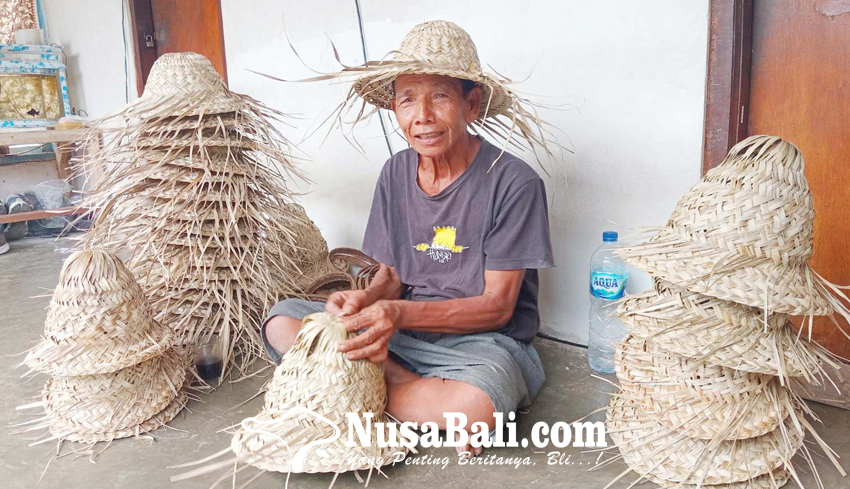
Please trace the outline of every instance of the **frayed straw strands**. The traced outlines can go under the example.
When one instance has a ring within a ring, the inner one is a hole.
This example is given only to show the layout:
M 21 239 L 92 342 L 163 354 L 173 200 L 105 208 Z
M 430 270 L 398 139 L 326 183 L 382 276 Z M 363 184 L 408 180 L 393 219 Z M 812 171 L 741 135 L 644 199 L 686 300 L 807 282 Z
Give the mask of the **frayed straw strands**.
M 608 430 L 631 471 L 664 487 L 720 487 L 777 489 L 792 478 L 803 487 L 790 459 L 797 453 L 802 454 L 820 489 L 824 488 L 803 438 L 807 430 L 841 474 L 846 475 L 832 450 L 817 435 L 804 415 L 815 417 L 802 400 L 789 390 L 786 378 L 800 376 L 817 383 L 830 382 L 823 365 L 837 366 L 836 357 L 818 345 L 806 343 L 794 330 L 788 315 L 806 315 L 811 316 L 837 313 L 850 318 L 842 289 L 823 280 L 806 265 L 812 253 L 813 205 L 803 171 L 802 157 L 795 146 L 773 136 L 753 136 L 735 146 L 721 165 L 711 171 L 680 202 L 666 226 L 645 243 L 617 251 L 628 262 L 655 276 L 655 290 L 626 298 L 617 311 L 630 333 L 616 349 L 616 371 L 623 390 L 608 405 Z
M 765 323 L 764 313 L 760 310 L 696 293 L 668 284 L 660 287 L 658 291 L 650 291 L 628 297 L 617 310 L 632 335 L 644 340 L 651 340 L 654 347 L 669 353 L 687 357 L 692 365 L 709 364 L 748 372 L 768 374 L 779 377 L 784 384 L 788 377 L 805 377 L 808 381 L 818 384 L 826 381 L 823 365 L 837 366 L 832 354 L 818 345 L 799 339 L 786 314 L 772 314 Z
M 539 116 L 538 109 L 545 106 L 522 97 L 508 86 L 515 82 L 501 76 L 483 72 L 474 42 L 466 31 L 452 22 L 437 20 L 422 23 L 413 27 L 403 40 L 399 48 L 389 53 L 391 60 L 370 61 L 358 66 L 346 66 L 340 60 L 334 47 L 335 58 L 344 67 L 340 72 L 326 74 L 298 81 L 307 82 L 326 80 L 353 80 L 353 84 L 345 99 L 326 120 L 333 121 L 332 126 L 343 127 L 345 117 L 352 117 L 352 127 L 372 116 L 380 109 L 391 110 L 394 97 L 394 81 L 398 76 L 408 74 L 427 74 L 442 75 L 473 82 L 482 90 L 482 100 L 478 117 L 470 127 L 474 132 L 486 134 L 495 140 L 503 142 L 503 148 L 532 151 L 538 158 L 545 157 L 562 161 L 565 148 L 558 143 L 552 132 L 553 127 Z M 270 75 L 257 73 L 279 81 L 288 81 Z
M 304 295 L 299 281 L 303 272 L 299 257 L 300 247 L 313 248 L 316 243 L 298 243 L 299 229 L 312 225 L 300 209 L 292 207 L 293 192 L 287 186 L 288 177 L 304 178 L 296 168 L 289 144 L 272 123 L 285 123 L 286 116 L 245 95 L 230 92 L 208 60 L 197 53 L 174 53 L 161 56 L 153 66 L 143 96 L 118 112 L 92 123 L 107 139 L 101 148 L 86 156 L 78 170 L 89 178 L 102 171 L 85 203 L 95 217 L 82 245 L 86 248 L 104 248 L 121 254 L 153 305 L 158 319 L 172 328 L 181 344 L 192 344 L 217 334 L 225 344 L 224 375 L 234 364 L 242 373 L 255 358 L 264 356 L 258 323 L 270 306 L 283 297 Z M 322 235 L 311 232 L 308 239 L 318 241 Z
M 654 479 L 659 479 L 673 484 L 682 483 L 692 485 L 707 484 L 714 485 L 744 482 L 777 470 L 790 470 L 792 457 L 803 444 L 803 430 L 789 419 L 783 426 L 756 438 L 717 442 L 690 438 L 664 426 L 659 425 L 654 418 L 643 413 L 634 401 L 621 397 L 614 397 L 609 406 L 607 418 L 608 432 L 621 451 L 626 462 L 639 474 L 651 474 Z
M 628 336 L 617 347 L 615 355 L 616 373 L 624 392 L 637 401 L 646 413 L 653 415 L 663 424 L 693 438 L 729 440 L 751 438 L 773 431 L 786 418 L 793 407 L 789 394 L 780 384 L 777 378 L 768 375 L 747 373 L 722 367 L 701 365 L 695 368 L 684 357 L 655 350 L 651 343 Z
M 349 361 L 337 348 L 338 343 L 356 334 L 347 332 L 336 316 L 324 312 L 306 316 L 294 344 L 277 368 L 265 394 L 263 410 L 256 416 L 243 420 L 231 441 L 231 449 L 237 458 L 212 463 L 187 473 L 172 477 L 172 481 L 186 479 L 242 463 L 247 465 L 233 470 L 237 472 L 249 465 L 263 470 L 292 473 L 339 473 L 359 470 L 380 471 L 380 467 L 406 455 L 407 449 L 403 447 L 382 448 L 377 444 L 379 426 L 388 429 L 392 419 L 384 412 L 387 396 L 382 366 L 366 360 Z M 345 413 L 360 413 L 363 426 L 371 423 L 371 447 L 346 447 L 349 436 L 349 425 Z M 179 466 L 185 467 L 207 463 L 227 452 L 220 453 L 200 461 Z M 228 473 L 219 480 L 235 477 L 235 473 Z M 367 413 L 375 415 L 369 419 Z
M 153 320 L 147 301 L 129 271 L 117 257 L 101 250 L 85 250 L 73 253 L 65 262 L 49 308 L 43 342 L 28 353 L 26 362 L 32 368 L 53 374 L 43 390 L 41 402 L 25 406 L 19 409 L 42 407 L 45 413 L 43 418 L 27 424 L 25 431 L 49 430 L 50 436 L 32 443 L 37 444 L 53 440 L 67 440 L 93 444 L 141 434 L 156 429 L 174 418 L 187 402 L 187 382 L 188 355 L 183 348 L 172 346 L 175 338 L 170 328 Z

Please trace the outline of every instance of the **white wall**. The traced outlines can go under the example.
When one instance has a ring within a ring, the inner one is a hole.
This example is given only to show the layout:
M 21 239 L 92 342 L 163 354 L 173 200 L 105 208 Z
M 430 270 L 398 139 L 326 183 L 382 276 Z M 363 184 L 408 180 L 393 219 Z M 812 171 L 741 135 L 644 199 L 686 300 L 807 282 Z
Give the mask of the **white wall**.
M 601 231 L 612 228 L 626 234 L 638 226 L 663 224 L 677 201 L 699 177 L 702 131 L 709 1 L 657 0 L 653 2 L 554 0 L 468 2 L 424 0 L 415 3 L 384 0 L 363 0 L 362 9 L 370 58 L 377 59 L 396 46 L 411 27 L 424 20 L 447 19 L 464 27 L 476 41 L 482 61 L 512 79 L 530 78 L 520 88 L 530 93 L 545 94 L 551 104 L 569 104 L 566 110 L 545 112 L 544 116 L 567 135 L 575 153 L 546 180 L 550 201 L 551 230 L 558 268 L 542 272 L 541 305 L 545 332 L 574 342 L 587 343 L 587 269 L 590 256 L 601 240 Z M 341 100 L 348 86 L 329 83 L 281 83 L 247 72 L 252 69 L 291 79 L 314 76 L 291 52 L 284 35 L 284 21 L 293 45 L 313 70 L 338 71 L 327 36 L 331 37 L 346 65 L 363 62 L 354 0 L 221 0 L 229 81 L 233 90 L 251 95 L 280 110 L 301 115 L 296 128 L 284 130 L 313 160 L 302 164 L 315 183 L 300 185 L 303 203 L 331 246 L 360 246 L 376 177 L 389 154 L 376 118 L 356 133 L 366 155 L 360 154 L 334 129 L 322 145 L 326 129 L 301 143 L 303 136 Z M 96 117 L 125 104 L 125 81 L 120 2 L 112 0 L 42 0 L 49 39 L 66 47 L 72 103 Z M 632 292 L 648 287 L 648 278 L 632 276 Z M 0 198 L 11 176 L 5 169 L 0 182 Z M 28 178 L 43 179 L 44 170 L 31 170 Z M 136 86 L 130 61 L 130 88 Z M 403 142 L 394 140 L 396 151 L 404 147 Z
M 568 110 L 546 112 L 549 121 L 565 132 L 576 153 L 546 181 L 551 201 L 550 215 L 552 235 L 558 268 L 542 272 L 541 305 L 545 332 L 586 345 L 588 308 L 588 261 L 606 229 L 619 230 L 622 235 L 639 226 L 664 224 L 679 197 L 699 178 L 702 132 L 708 20 L 708 0 L 636 2 L 625 0 L 597 2 L 552 0 L 467 2 L 427 0 L 415 2 L 363 0 L 362 9 L 370 58 L 377 59 L 396 46 L 411 27 L 424 20 L 446 19 L 465 27 L 475 41 L 482 61 L 514 80 L 532 75 L 521 88 L 530 93 L 545 94 L 552 104 L 571 104 Z M 284 22 L 294 47 L 312 68 L 322 71 L 338 71 L 327 35 L 333 40 L 346 64 L 363 62 L 354 0 L 254 1 L 222 0 L 229 82 L 233 90 L 249 94 L 282 111 L 302 114 L 306 119 L 285 133 L 299 142 L 308 126 L 340 101 L 347 87 L 328 83 L 288 84 L 272 81 L 248 72 L 248 68 L 291 79 L 313 76 L 292 53 L 284 37 Z M 323 133 L 303 142 L 300 147 L 314 160 L 303 165 L 316 184 L 300 187 L 310 193 L 302 198 L 309 215 L 316 221 L 331 246 L 360 246 L 377 173 L 389 155 L 376 118 L 358 132 L 366 156 L 360 155 L 334 130 L 322 146 Z M 632 292 L 649 286 L 648 278 L 632 275 Z M 405 146 L 394 140 L 395 150 Z
M 129 11 L 124 11 L 125 22 L 122 26 L 122 5 L 127 0 L 39 0 L 44 17 L 46 43 L 61 45 L 66 56 L 69 95 L 72 107 L 83 110 L 92 118 L 101 116 L 124 105 L 128 95 L 130 100 L 136 98 L 135 65 L 132 57 L 127 57 L 127 74 L 125 78 L 125 54 L 122 29 L 129 25 Z M 45 180 L 57 178 L 56 163 L 50 161 L 4 167 L 0 176 L 0 199 L 4 199 L 11 193 L 22 191 Z M 132 37 L 126 37 L 128 51 L 132 53 Z

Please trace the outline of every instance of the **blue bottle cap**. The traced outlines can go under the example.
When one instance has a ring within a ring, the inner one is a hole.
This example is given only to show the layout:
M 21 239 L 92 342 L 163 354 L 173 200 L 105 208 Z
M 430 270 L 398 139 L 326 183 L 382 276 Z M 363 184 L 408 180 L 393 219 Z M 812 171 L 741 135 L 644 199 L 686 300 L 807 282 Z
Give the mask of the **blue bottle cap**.
M 603 242 L 617 242 L 618 238 L 618 233 L 614 231 L 606 231 L 604 232 L 603 233 Z

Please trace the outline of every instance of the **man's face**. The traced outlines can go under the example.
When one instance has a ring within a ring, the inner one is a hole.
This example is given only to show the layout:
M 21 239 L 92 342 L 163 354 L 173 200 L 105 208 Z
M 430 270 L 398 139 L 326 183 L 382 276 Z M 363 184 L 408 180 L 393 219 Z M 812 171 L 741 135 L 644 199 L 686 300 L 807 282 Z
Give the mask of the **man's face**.
M 425 157 L 438 157 L 446 154 L 466 133 L 466 126 L 477 118 L 481 94 L 480 88 L 475 88 L 464 97 L 460 80 L 442 75 L 400 75 L 395 81 L 395 97 L 393 101 L 393 109 L 397 120 L 407 140 L 416 152 Z

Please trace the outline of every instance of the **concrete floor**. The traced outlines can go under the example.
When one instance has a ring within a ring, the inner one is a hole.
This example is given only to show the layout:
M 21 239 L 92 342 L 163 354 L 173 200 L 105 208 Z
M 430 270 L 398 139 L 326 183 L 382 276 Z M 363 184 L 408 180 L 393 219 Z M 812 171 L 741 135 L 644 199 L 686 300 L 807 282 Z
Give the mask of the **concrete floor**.
M 199 402 L 193 401 L 170 425 L 172 429 L 160 429 L 153 444 L 131 439 L 118 440 L 92 463 L 86 458 L 65 457 L 50 461 L 56 449 L 55 444 L 28 447 L 30 436 L 5 432 L 0 445 L 0 488 L 95 488 L 108 487 L 189 489 L 210 487 L 217 477 L 209 475 L 175 483 L 169 481 L 170 476 L 181 473 L 166 466 L 198 460 L 229 446 L 229 435 L 216 432 L 258 412 L 262 403 L 259 398 L 234 409 L 260 389 L 262 378 L 241 383 L 225 385 Z M 11 243 L 11 252 L 0 257 L 0 322 L 3 333 L 0 349 L 0 380 L 7 390 L 0 398 L 0 424 L 5 426 L 28 420 L 14 407 L 33 401 L 38 395 L 45 376 L 29 380 L 20 379 L 25 369 L 14 369 L 23 358 L 20 354 L 36 341 L 42 331 L 45 312 L 62 263 L 74 243 L 68 239 L 28 239 Z M 407 458 L 411 462 L 446 457 L 447 465 L 403 465 L 384 469 L 389 479 L 378 476 L 371 481 L 370 487 L 454 488 L 459 487 L 518 487 L 602 488 L 627 467 L 620 461 L 596 471 L 587 471 L 598 462 L 599 453 L 583 453 L 581 448 L 561 449 L 567 463 L 550 465 L 547 453 L 534 453 L 532 448 L 492 449 L 488 452 L 506 457 L 530 457 L 534 466 L 459 466 L 453 448 L 420 450 L 420 455 Z M 535 343 L 544 363 L 548 381 L 528 414 L 519 418 L 518 438 L 527 437 L 534 422 L 542 420 L 552 423 L 559 421 L 572 422 L 605 405 L 612 386 L 592 376 L 586 364 L 586 350 L 538 338 Z M 826 425 L 818 430 L 823 437 L 844 460 L 850 459 L 850 412 L 813 403 L 813 408 Z M 822 457 L 818 462 L 825 489 L 850 488 L 850 478 L 842 478 Z M 323 475 L 293 475 L 289 486 L 295 488 L 327 488 L 333 478 Z M 279 474 L 264 474 L 249 486 L 255 488 L 283 488 L 286 476 Z M 346 488 L 362 487 L 352 474 L 343 474 L 333 487 Z M 630 475 L 612 487 L 625 488 L 636 476 Z M 807 488 L 817 487 L 807 472 L 802 479 Z M 239 483 L 246 481 L 255 471 L 251 469 L 240 473 Z M 63 453 L 73 449 L 73 443 L 65 443 Z M 656 487 L 647 482 L 638 487 Z M 600 413 L 590 419 L 604 419 Z

